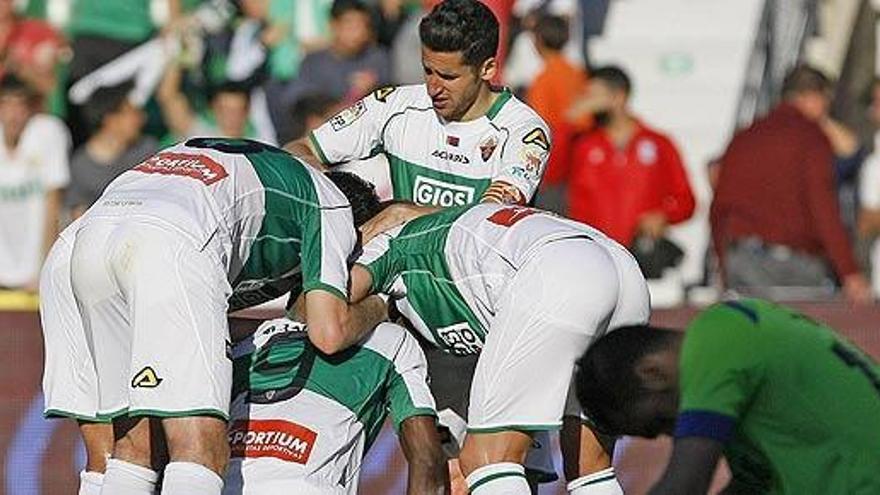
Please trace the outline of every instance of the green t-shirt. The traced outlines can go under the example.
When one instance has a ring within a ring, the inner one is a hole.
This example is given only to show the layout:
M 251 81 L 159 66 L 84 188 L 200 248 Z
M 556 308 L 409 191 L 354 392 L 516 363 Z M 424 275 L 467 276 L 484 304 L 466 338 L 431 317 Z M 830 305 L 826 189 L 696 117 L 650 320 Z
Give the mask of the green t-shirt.
M 153 23 L 150 15 L 150 0 L 75 0 L 72 7 L 70 23 L 68 30 L 72 36 L 89 35 L 106 37 L 122 41 L 135 42 L 142 42 L 151 35 L 154 29 Z
M 880 366 L 828 327 L 790 309 L 760 300 L 743 300 L 719 304 L 702 313 L 687 329 L 680 361 L 681 403 L 676 438 L 695 436 L 714 438 L 725 443 L 725 453 L 733 474 L 731 488 L 734 493 L 791 494 L 880 494 Z

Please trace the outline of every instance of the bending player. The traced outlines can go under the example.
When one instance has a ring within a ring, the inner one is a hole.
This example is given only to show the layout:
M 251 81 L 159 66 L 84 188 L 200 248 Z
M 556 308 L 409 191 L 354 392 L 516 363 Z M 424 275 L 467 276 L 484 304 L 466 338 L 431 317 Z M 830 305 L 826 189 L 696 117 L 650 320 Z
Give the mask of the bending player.
M 320 352 L 309 342 L 305 325 L 284 318 L 264 322 L 251 337 L 236 345 L 233 351 L 235 377 L 229 436 L 232 454 L 224 495 L 321 494 L 357 494 L 361 463 L 390 412 L 409 466 L 408 495 L 448 494 L 448 475 L 437 429 L 434 402 L 427 384 L 427 363 L 414 337 L 397 325 L 383 322 L 356 345 L 337 355 L 329 356 Z
M 725 493 L 800 494 L 880 494 L 880 365 L 827 327 L 783 306 L 753 299 L 718 304 L 700 313 L 684 333 L 646 326 L 620 328 L 599 339 L 583 356 L 576 379 L 577 395 L 594 420 L 610 433 L 652 437 L 663 434 L 674 435 L 672 459 L 650 494 L 706 494 L 720 456 L 724 453 L 734 476 Z
M 164 150 L 113 181 L 99 201 L 58 241 L 41 277 L 41 311 L 47 352 L 44 379 L 47 415 L 80 419 L 89 457 L 80 492 L 97 493 L 132 494 L 152 494 L 158 474 L 150 457 L 162 449 L 151 444 L 150 429 L 163 431 L 170 460 L 164 471 L 163 494 L 219 494 L 228 457 L 226 430 L 232 375 L 231 363 L 227 356 L 227 308 L 282 289 L 293 290 L 300 275 L 310 341 L 320 350 L 331 354 L 358 341 L 345 338 L 371 328 L 385 317 L 385 304 L 378 298 L 351 308 L 347 302 L 348 260 L 357 242 L 350 208 L 344 195 L 323 175 L 279 149 L 252 141 L 198 138 Z M 105 456 L 113 448 L 102 480 Z M 114 431 L 99 423 L 112 420 Z
M 352 271 L 352 301 L 377 291 L 389 294 L 425 340 L 449 352 L 479 354 L 468 410 L 468 433 L 459 458 L 471 492 L 530 494 L 522 465 L 534 433 L 560 428 L 575 360 L 607 327 L 647 322 L 649 311 L 648 288 L 633 257 L 622 247 L 590 227 L 525 207 L 482 204 L 449 209 L 424 216 L 378 236 L 364 247 L 364 253 Z M 568 486 L 572 494 L 598 491 L 619 490 L 610 471 L 579 480 Z

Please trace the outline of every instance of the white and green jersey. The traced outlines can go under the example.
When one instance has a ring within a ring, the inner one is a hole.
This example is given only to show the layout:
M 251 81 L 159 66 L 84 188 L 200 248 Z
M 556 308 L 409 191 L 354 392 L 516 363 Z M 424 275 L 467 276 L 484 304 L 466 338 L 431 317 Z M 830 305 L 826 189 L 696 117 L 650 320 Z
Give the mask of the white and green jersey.
M 234 373 L 230 429 L 229 434 L 232 462 L 227 485 L 235 485 L 241 481 L 247 486 L 252 479 L 255 487 L 265 479 L 275 479 L 278 489 L 304 486 L 321 487 L 320 493 L 356 493 L 361 461 L 389 414 L 398 430 L 403 421 L 414 416 L 436 416 L 434 401 L 427 384 L 427 366 L 425 358 L 414 337 L 395 324 L 382 323 L 359 344 L 331 357 L 318 352 L 309 342 L 305 325 L 288 319 L 266 321 L 252 337 L 233 347 Z M 253 493 L 284 493 L 280 491 L 260 490 Z M 286 493 L 303 493 L 295 490 Z
M 386 293 L 396 300 L 398 309 L 408 318 L 418 332 L 436 346 L 453 354 L 475 354 L 480 352 L 501 298 L 510 280 L 541 246 L 560 239 L 586 238 L 606 246 L 617 245 L 599 231 L 583 224 L 532 208 L 484 203 L 471 206 L 452 208 L 418 218 L 404 225 L 377 236 L 366 245 L 358 262 L 372 274 L 372 291 Z
M 224 267 L 233 290 L 229 302 L 231 311 L 261 303 L 292 291 L 322 289 L 347 299 L 348 271 L 347 262 L 356 242 L 351 210 L 346 198 L 324 175 L 280 149 L 255 141 L 206 138 L 195 138 L 161 151 L 123 174 L 111 183 L 97 204 L 86 213 L 87 217 L 112 216 L 142 217 L 173 226 L 203 249 L 214 247 L 217 259 Z
M 542 177 L 550 147 L 549 129 L 537 113 L 506 90 L 501 91 L 486 115 L 468 122 L 447 122 L 442 120 L 434 109 L 424 84 L 379 89 L 333 117 L 310 135 L 321 160 L 329 164 L 342 163 L 384 153 L 388 158 L 394 198 L 422 204 L 449 207 L 478 202 L 493 181 L 500 181 L 515 186 L 527 202 L 532 198 Z

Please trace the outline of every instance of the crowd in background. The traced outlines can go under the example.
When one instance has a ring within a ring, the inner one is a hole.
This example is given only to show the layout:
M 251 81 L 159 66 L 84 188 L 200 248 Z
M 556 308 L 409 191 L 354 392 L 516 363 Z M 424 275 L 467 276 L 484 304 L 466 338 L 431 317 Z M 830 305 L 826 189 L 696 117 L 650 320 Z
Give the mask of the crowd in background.
M 417 21 L 437 0 L 0 0 L 0 287 L 35 292 L 40 262 L 58 231 L 88 208 L 112 179 L 164 146 L 194 135 L 245 137 L 280 145 L 300 137 L 343 108 L 384 85 L 420 83 L 422 75 Z M 840 290 L 851 301 L 866 302 L 871 298 L 871 256 L 870 245 L 880 232 L 880 158 L 870 155 L 875 146 L 829 116 L 833 83 L 815 69 L 798 66 L 788 78 L 778 107 L 736 136 L 706 171 L 717 194 L 711 210 L 713 249 L 707 256 L 708 282 L 771 297 L 775 287 L 804 287 L 812 297 L 831 297 Z M 485 0 L 502 23 L 502 74 L 497 84 L 509 86 L 547 121 L 553 133 L 553 148 L 536 204 L 595 226 L 632 250 L 649 278 L 657 278 L 681 260 L 681 249 L 666 236 L 668 227 L 691 218 L 696 201 L 675 140 L 651 125 L 652 115 L 635 115 L 628 104 L 635 85 L 623 68 L 590 66 L 583 39 L 600 32 L 608 0 Z M 878 83 L 865 110 L 880 124 L 880 87 Z

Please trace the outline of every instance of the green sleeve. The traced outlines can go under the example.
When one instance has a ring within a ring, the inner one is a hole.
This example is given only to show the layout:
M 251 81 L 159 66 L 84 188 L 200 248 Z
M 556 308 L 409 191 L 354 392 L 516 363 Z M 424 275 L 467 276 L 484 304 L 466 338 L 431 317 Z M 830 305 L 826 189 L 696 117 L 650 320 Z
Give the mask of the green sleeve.
M 721 414 L 735 419 L 739 417 L 752 394 L 761 386 L 765 369 L 762 357 L 764 353 L 762 333 L 757 320 L 759 314 L 744 302 L 733 302 L 720 304 L 706 311 L 687 328 L 680 360 L 680 413 L 697 411 Z

